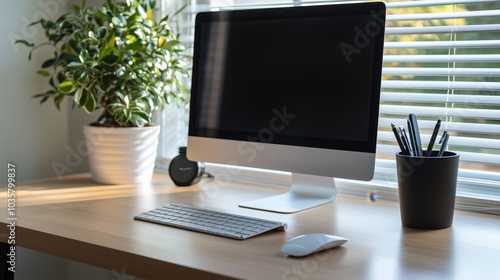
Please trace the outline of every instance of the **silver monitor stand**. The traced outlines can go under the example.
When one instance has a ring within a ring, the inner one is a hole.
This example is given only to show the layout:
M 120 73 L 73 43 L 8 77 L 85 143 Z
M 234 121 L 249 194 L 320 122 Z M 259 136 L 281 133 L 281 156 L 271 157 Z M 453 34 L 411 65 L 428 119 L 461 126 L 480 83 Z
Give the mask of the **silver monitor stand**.
M 238 205 L 242 207 L 281 213 L 294 213 L 328 203 L 334 201 L 337 193 L 334 178 L 296 173 L 292 173 L 292 184 L 289 191 L 283 194 L 278 195 L 241 203 Z

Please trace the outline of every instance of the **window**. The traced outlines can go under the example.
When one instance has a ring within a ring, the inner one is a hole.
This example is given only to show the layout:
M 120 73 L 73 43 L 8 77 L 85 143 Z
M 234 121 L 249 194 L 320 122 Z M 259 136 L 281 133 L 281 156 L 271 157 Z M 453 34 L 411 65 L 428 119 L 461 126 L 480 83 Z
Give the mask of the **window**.
M 458 185 L 459 207 L 473 210 L 500 213 L 500 39 L 500 1 L 462 0 L 428 0 L 410 1 L 394 0 L 387 2 L 387 19 L 377 158 L 376 175 L 368 190 L 365 184 L 346 181 L 345 192 L 355 192 L 363 195 L 374 190 L 382 196 L 396 198 L 396 179 L 394 154 L 399 149 L 390 128 L 391 123 L 406 126 L 406 119 L 409 112 L 418 114 L 423 143 L 427 143 L 437 118 L 442 119 L 442 127 L 451 134 L 449 149 L 460 153 L 461 160 Z M 339 1 L 275 0 L 163 0 L 162 13 L 178 9 L 184 5 L 188 5 L 176 19 L 183 35 L 181 39 L 188 45 L 192 42 L 194 17 L 197 12 L 214 9 L 261 8 L 284 5 L 307 5 L 331 3 Z M 164 130 L 160 157 L 169 158 L 176 154 L 177 147 L 186 141 L 187 114 L 182 110 L 168 110 L 161 118 Z

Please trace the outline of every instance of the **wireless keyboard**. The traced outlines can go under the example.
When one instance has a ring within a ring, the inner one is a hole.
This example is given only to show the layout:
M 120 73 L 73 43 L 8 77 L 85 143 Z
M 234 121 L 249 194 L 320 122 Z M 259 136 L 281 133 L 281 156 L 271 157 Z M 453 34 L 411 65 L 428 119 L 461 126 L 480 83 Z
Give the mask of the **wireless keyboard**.
M 246 239 L 271 230 L 278 230 L 285 231 L 287 226 L 286 223 L 279 222 L 226 213 L 217 211 L 180 204 L 169 204 L 134 216 L 134 219 L 187 229 L 215 235 L 237 239 Z

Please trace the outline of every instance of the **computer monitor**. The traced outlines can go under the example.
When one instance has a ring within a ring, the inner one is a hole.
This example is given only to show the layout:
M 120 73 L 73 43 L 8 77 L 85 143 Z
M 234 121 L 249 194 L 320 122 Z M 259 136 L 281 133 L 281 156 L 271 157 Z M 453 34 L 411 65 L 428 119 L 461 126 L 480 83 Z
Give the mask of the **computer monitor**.
M 334 201 L 336 194 L 334 177 L 363 180 L 372 180 L 374 170 L 378 120 L 385 19 L 385 5 L 381 2 L 339 4 L 246 10 L 203 12 L 196 15 L 187 156 L 191 160 L 292 172 L 292 187 L 284 194 L 248 202 L 243 199 L 239 206 L 284 213 L 292 213 Z

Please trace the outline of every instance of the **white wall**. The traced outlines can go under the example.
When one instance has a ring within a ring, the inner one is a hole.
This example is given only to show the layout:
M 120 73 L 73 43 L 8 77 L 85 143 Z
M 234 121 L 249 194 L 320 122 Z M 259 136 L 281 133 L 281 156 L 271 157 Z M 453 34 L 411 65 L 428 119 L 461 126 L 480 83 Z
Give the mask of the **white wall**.
M 50 56 L 53 50 L 49 47 L 40 48 L 33 53 L 32 61 L 28 60 L 29 47 L 13 43 L 20 38 L 32 42 L 41 42 L 44 38 L 42 29 L 38 26 L 27 27 L 31 22 L 39 20 L 41 17 L 56 20 L 59 15 L 67 11 L 72 4 L 82 5 L 80 0 L 39 0 L 35 1 L 5 1 L 4 15 L 0 18 L 0 58 L 0 163 L 0 185 L 4 185 L 7 178 L 6 166 L 9 161 L 16 165 L 17 181 L 23 181 L 84 172 L 88 172 L 88 164 L 85 155 L 77 154 L 81 158 L 75 158 L 74 152 L 83 140 L 82 125 L 87 124 L 97 119 L 97 115 L 88 115 L 78 108 L 72 109 L 72 101 L 63 102 L 59 112 L 51 100 L 39 106 L 39 99 L 31 98 L 33 94 L 44 92 L 49 89 L 47 79 L 36 74 L 44 60 Z M 103 0 L 88 0 L 86 5 L 99 5 Z
M 59 112 L 51 100 L 40 106 L 39 100 L 30 98 L 34 94 L 44 92 L 49 88 L 47 80 L 36 74 L 41 64 L 52 52 L 49 48 L 41 49 L 33 54 L 32 61 L 28 61 L 29 48 L 19 45 L 14 45 L 14 40 L 23 39 L 30 41 L 39 41 L 43 39 L 43 32 L 37 27 L 27 27 L 28 24 L 42 17 L 56 20 L 58 16 L 68 10 L 69 2 L 80 3 L 80 0 L 43 0 L 3 1 L 3 13 L 0 19 L 0 122 L 0 186 L 7 184 L 7 162 L 16 164 L 17 182 L 55 176 L 53 163 L 66 164 L 70 154 L 69 149 L 74 149 L 83 138 L 81 131 L 82 124 L 89 122 L 97 116 L 90 117 L 79 111 L 71 110 L 70 102 L 64 102 Z M 16 280 L 47 279 L 110 279 L 110 271 L 65 260 L 19 247 L 18 248 Z M 73 173 L 88 171 L 85 156 L 79 164 L 71 167 Z M 6 203 L 5 197 L 1 197 L 0 203 Z M 89 3 L 98 3 L 103 1 L 89 1 Z
M 25 38 L 29 40 L 42 39 L 43 34 L 40 28 L 26 26 L 41 16 L 55 17 L 60 13 L 66 10 L 66 6 L 53 1 L 39 1 L 5 1 L 4 15 L 0 18 L 0 48 L 1 52 L 0 75 L 1 96 L 0 107 L 0 155 L 2 170 L 0 170 L 0 185 L 5 184 L 7 176 L 6 167 L 9 161 L 16 165 L 16 172 L 18 181 L 54 176 L 51 162 L 64 160 L 66 153 L 64 149 L 68 142 L 68 106 L 63 105 L 59 112 L 51 102 L 40 106 L 39 101 L 30 97 L 34 94 L 46 91 L 49 86 L 45 79 L 35 73 L 42 63 L 50 54 L 49 48 L 42 49 L 34 54 L 32 61 L 28 61 L 28 48 L 13 44 L 15 40 Z M 47 2 L 56 3 L 51 6 L 44 5 Z

